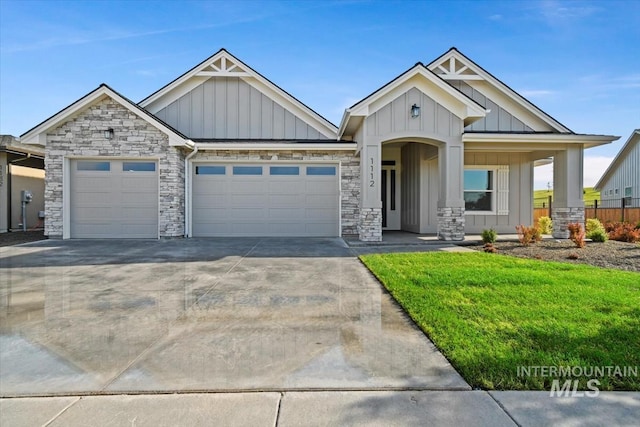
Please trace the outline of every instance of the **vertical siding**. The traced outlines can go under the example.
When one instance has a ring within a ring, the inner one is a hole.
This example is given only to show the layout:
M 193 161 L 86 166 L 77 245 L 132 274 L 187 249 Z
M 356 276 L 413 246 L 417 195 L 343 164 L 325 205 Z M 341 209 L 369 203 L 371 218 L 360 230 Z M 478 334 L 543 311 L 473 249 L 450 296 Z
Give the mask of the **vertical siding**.
M 486 228 L 494 228 L 500 233 L 514 234 L 516 224 L 532 225 L 533 221 L 533 164 L 527 153 L 465 153 L 465 166 L 473 165 L 478 166 L 486 165 L 491 166 L 509 165 L 509 192 L 508 197 L 509 215 L 465 215 L 465 224 L 466 233 L 479 233 Z
M 427 95 L 415 88 L 412 88 L 372 114 L 367 117 L 367 134 L 371 136 L 383 136 L 395 133 L 409 131 L 433 133 L 447 138 L 459 135 L 462 127 L 461 120 Z M 422 114 L 417 118 L 410 118 L 410 108 L 414 103 L 420 105 Z
M 265 139 L 327 139 L 321 133 L 256 89 L 237 77 L 217 77 L 208 80 L 156 113 L 159 118 L 191 138 L 237 139 L 242 138 Z
M 401 184 L 402 188 L 401 201 L 401 226 L 403 230 L 420 233 L 421 183 L 421 167 L 420 144 L 413 143 L 403 146 L 401 151 L 402 165 Z
M 636 140 L 631 142 L 631 148 L 624 157 L 609 179 L 604 183 L 601 194 L 601 200 L 619 200 L 624 197 L 624 191 L 625 187 L 632 186 L 632 198 L 640 198 L 640 143 L 637 141 L 640 140 L 640 136 L 636 136 Z M 614 190 L 612 195 L 609 195 L 609 190 Z M 619 191 L 618 195 L 615 194 L 616 187 Z
M 466 130 L 477 131 L 511 131 L 515 132 L 530 131 L 534 130 L 526 125 L 520 120 L 515 117 L 506 110 L 463 81 L 450 81 L 449 83 L 458 89 L 478 103 L 491 111 L 485 118 L 477 121 L 465 128 Z

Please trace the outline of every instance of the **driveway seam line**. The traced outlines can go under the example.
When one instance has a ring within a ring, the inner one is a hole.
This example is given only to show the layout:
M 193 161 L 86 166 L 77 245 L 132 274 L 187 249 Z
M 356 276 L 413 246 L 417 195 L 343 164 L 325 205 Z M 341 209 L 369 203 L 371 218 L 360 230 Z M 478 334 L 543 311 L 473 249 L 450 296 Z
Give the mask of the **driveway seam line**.
M 496 403 L 515 424 L 518 427 L 522 427 L 522 425 L 515 419 L 501 402 L 495 398 L 493 394 L 489 391 L 487 391 L 487 393 Z
M 65 407 L 52 417 L 49 421 L 45 422 L 42 426 L 45 427 L 49 426 L 52 423 L 57 419 L 64 413 L 69 409 L 76 404 L 81 400 L 82 400 L 82 397 L 78 397 L 77 399 L 71 402 Z
M 177 318 L 167 324 L 167 332 L 161 335 L 155 340 L 149 344 L 146 348 L 119 372 L 102 387 L 101 386 L 100 391 L 104 391 L 128 370 L 138 361 L 148 354 L 151 350 L 162 338 L 166 337 L 171 326 L 177 322 L 178 318 Z M 242 262 L 262 241 L 264 239 L 259 239 L 257 243 L 235 263 L 217 280 L 209 288 L 206 292 L 193 302 L 193 304 L 186 309 L 185 313 L 190 310 L 215 287 L 216 287 L 219 282 Z

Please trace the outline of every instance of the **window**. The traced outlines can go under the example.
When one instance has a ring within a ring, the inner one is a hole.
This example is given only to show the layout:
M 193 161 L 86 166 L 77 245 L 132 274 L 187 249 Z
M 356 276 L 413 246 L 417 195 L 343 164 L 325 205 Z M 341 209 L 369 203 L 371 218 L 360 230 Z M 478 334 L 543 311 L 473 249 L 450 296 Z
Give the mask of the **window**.
M 618 195 L 619 194 L 619 190 L 617 187 L 615 190 L 615 195 Z
M 307 175 L 313 176 L 326 175 L 336 175 L 336 167 L 333 166 L 329 167 L 310 166 L 308 167 L 307 168 Z
M 136 172 L 155 172 L 155 162 L 123 162 L 122 169 L 123 171 Z
M 624 192 L 624 202 L 625 206 L 632 206 L 632 187 L 625 187 Z
M 273 175 L 299 175 L 299 167 L 295 166 L 271 166 L 270 169 L 270 174 Z
M 494 191 L 495 185 L 494 181 L 495 171 L 490 169 L 468 169 L 464 171 L 464 189 L 465 211 L 493 211 L 495 206 L 494 195 Z
M 77 161 L 77 171 L 110 171 L 110 162 L 98 161 Z
M 225 166 L 196 166 L 196 175 L 225 175 L 226 171 L 226 170 Z
M 233 169 L 233 175 L 262 175 L 262 167 L 260 166 L 234 166 Z

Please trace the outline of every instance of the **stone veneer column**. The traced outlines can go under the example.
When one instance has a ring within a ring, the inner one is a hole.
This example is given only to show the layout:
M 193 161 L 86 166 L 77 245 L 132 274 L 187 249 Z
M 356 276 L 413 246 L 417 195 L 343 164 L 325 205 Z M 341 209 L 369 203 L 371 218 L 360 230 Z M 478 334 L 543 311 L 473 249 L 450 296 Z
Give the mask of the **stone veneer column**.
M 382 241 L 382 209 L 380 180 L 381 160 L 381 143 L 372 141 L 364 144 L 361 151 L 361 204 L 358 228 L 359 240 L 369 242 L 377 242 Z
M 465 219 L 464 215 L 465 209 L 458 207 L 454 208 L 450 207 L 437 207 L 438 225 L 438 237 L 440 240 L 451 241 L 459 241 L 464 240 L 465 232 Z
M 464 148 L 461 141 L 451 141 L 439 147 L 438 154 L 439 180 L 439 196 L 437 208 L 438 224 L 438 239 L 448 241 L 459 241 L 464 240 L 465 232 L 465 206 L 463 192 Z
M 569 232 L 566 226 L 570 223 L 579 223 L 584 224 L 583 179 L 583 146 L 571 146 L 566 149 L 555 153 L 553 166 L 554 180 L 554 198 L 551 211 L 553 226 L 552 234 L 554 238 L 565 239 L 569 238 Z
M 382 241 L 382 213 L 381 208 L 362 208 L 360 212 L 360 218 L 358 230 L 359 232 L 359 240 L 369 242 L 377 242 Z

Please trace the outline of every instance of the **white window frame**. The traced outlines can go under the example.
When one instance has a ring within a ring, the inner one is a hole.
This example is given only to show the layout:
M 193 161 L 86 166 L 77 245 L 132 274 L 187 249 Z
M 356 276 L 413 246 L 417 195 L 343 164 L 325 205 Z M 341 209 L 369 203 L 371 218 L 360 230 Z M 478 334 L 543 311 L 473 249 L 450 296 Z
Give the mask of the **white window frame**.
M 509 165 L 464 165 L 464 171 L 471 170 L 475 170 L 492 171 L 492 184 L 491 197 L 491 204 L 492 210 L 486 211 L 465 210 L 465 215 L 509 215 L 508 207 L 509 203 Z M 463 177 L 463 196 L 466 191 L 464 188 L 464 174 Z

